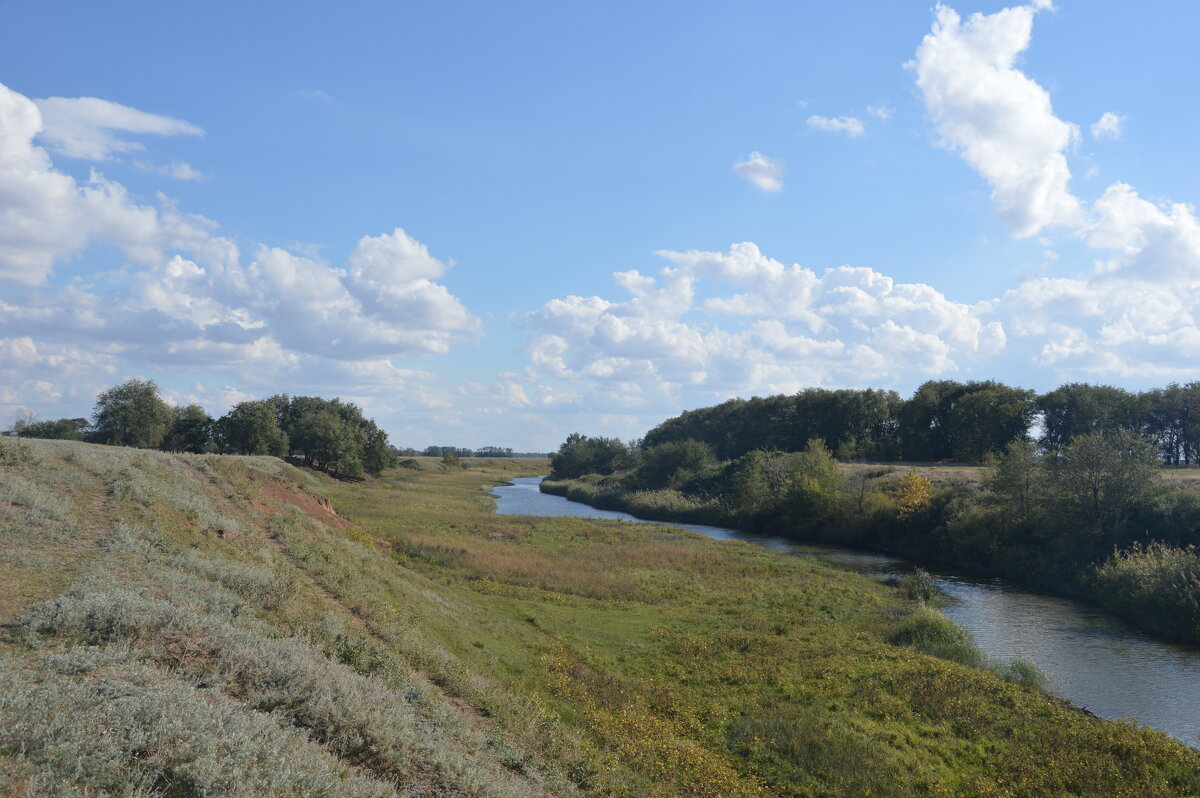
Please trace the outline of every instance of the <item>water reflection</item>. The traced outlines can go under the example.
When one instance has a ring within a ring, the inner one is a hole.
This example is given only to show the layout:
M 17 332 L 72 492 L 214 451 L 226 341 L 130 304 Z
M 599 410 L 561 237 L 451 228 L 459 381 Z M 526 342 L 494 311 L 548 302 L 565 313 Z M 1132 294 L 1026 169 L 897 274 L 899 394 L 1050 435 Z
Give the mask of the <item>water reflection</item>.
M 993 579 L 975 579 L 941 569 L 932 569 L 939 587 L 953 599 L 944 613 L 970 631 L 982 651 L 996 659 L 1026 658 L 1046 673 L 1048 688 L 1104 718 L 1130 718 L 1164 731 L 1192 746 L 1200 747 L 1200 650 L 1162 643 L 1099 610 L 1068 600 L 1026 592 Z M 714 526 L 671 524 L 717 539 L 740 539 L 802 556 L 813 557 L 834 566 L 874 575 L 901 574 L 914 565 L 896 557 L 840 547 L 792 542 L 780 537 L 756 536 Z M 565 516 L 643 522 L 625 513 L 600 509 L 539 492 L 539 478 L 517 478 L 512 485 L 495 488 L 498 513 L 543 516 Z

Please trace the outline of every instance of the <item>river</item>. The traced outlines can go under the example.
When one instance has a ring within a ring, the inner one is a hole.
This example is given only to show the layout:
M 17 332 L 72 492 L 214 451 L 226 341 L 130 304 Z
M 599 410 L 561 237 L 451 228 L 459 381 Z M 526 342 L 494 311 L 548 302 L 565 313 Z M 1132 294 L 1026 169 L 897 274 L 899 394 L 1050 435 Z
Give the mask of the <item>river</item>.
M 1070 600 L 1033 593 L 996 580 L 973 578 L 937 567 L 927 567 L 951 601 L 943 612 L 970 632 L 980 648 L 991 658 L 1006 660 L 1019 657 L 1032 661 L 1044 672 L 1048 689 L 1105 719 L 1127 718 L 1160 730 L 1194 747 L 1200 748 L 1200 649 L 1169 644 L 1153 638 L 1101 610 Z M 740 539 L 871 575 L 902 573 L 915 567 L 914 563 L 886 555 L 851 548 L 795 542 L 778 537 L 759 536 L 720 527 L 672 523 L 665 525 L 688 529 L 716 539 Z M 539 491 L 540 478 L 517 478 L 512 485 L 494 488 L 498 513 L 543 516 L 567 516 L 651 523 L 621 512 L 598 509 Z

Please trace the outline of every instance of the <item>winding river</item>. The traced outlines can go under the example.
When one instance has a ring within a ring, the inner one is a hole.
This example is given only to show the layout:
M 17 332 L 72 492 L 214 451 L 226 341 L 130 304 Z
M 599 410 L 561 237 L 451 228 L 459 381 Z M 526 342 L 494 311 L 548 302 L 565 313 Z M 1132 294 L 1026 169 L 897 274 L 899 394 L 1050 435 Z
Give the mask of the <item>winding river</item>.
M 1047 688 L 1106 719 L 1125 718 L 1159 729 L 1192 746 L 1200 748 L 1200 649 L 1163 643 L 1100 610 L 1073 601 L 1024 591 L 998 580 L 972 578 L 936 567 L 928 569 L 951 601 L 944 614 L 970 631 L 977 644 L 990 657 L 998 659 L 1024 658 L 1036 663 L 1046 676 Z M 813 557 L 831 565 L 873 575 L 893 574 L 912 569 L 916 564 L 895 557 L 843 547 L 803 543 L 710 526 L 667 523 L 717 539 L 741 539 L 800 556 Z M 651 523 L 621 512 L 598 509 L 539 491 L 539 478 L 517 478 L 512 485 L 494 488 L 498 513 L 543 516 L 567 516 Z

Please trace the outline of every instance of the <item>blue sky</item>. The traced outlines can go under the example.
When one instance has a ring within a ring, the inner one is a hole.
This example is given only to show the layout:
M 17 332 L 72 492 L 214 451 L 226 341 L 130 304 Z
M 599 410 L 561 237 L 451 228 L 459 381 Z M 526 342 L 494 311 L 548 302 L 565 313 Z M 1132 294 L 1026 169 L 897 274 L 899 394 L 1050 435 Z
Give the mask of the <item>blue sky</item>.
M 928 378 L 994 378 L 1041 390 L 1074 379 L 1140 388 L 1200 378 L 1200 237 L 1193 207 L 1200 184 L 1200 58 L 1193 47 L 1200 7 L 1186 2 L 962 3 L 931 8 L 926 3 L 347 3 L 336 9 L 310 3 L 94 4 L 6 1 L 0 15 L 0 423 L 30 409 L 42 417 L 87 415 L 96 391 L 130 376 L 154 377 L 172 402 L 199 402 L 216 414 L 238 400 L 283 392 L 345 396 L 365 406 L 401 445 L 449 444 L 551 450 L 571 430 L 630 438 L 683 409 L 814 385 L 891 387 L 906 393 Z

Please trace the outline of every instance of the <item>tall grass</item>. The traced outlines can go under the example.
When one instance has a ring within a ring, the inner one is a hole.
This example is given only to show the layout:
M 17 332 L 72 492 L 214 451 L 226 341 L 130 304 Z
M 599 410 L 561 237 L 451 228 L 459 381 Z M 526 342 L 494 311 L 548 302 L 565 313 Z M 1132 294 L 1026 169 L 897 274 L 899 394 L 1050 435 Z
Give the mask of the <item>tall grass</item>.
M 1131 549 L 1117 552 L 1095 570 L 1092 580 L 1096 594 L 1105 606 L 1117 613 L 1138 619 L 1140 623 L 1175 639 L 1187 641 L 1200 640 L 1200 550 L 1195 546 L 1178 548 L 1159 543 L 1136 545 Z

